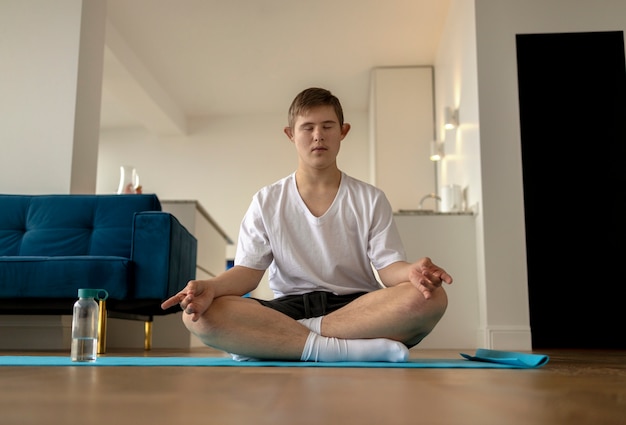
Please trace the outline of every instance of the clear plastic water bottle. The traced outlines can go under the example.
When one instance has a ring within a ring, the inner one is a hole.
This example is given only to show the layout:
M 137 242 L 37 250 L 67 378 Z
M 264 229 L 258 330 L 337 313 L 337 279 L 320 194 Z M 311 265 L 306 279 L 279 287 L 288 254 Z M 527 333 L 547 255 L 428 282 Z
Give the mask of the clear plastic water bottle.
M 108 296 L 107 291 L 102 289 L 78 289 L 78 295 L 79 299 L 75 302 L 73 309 L 72 330 L 71 357 L 71 361 L 84 362 L 91 362 L 96 360 L 97 356 L 99 304 L 94 299 L 105 300 Z

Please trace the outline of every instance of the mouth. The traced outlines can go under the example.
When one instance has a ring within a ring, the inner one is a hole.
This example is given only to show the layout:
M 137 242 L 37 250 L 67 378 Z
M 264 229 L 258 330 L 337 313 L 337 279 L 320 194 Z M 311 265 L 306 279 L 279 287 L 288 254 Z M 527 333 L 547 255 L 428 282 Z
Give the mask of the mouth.
M 313 152 L 321 151 L 325 151 L 328 149 L 324 147 L 316 147 L 311 150 Z

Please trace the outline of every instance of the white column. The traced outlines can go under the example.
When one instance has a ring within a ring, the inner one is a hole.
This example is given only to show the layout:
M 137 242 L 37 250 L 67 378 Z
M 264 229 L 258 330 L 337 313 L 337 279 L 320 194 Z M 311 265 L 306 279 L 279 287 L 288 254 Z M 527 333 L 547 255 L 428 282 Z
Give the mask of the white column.
M 100 115 L 103 55 L 105 34 L 106 0 L 4 0 L 0 5 L 0 106 L 2 121 L 0 128 L 0 193 L 95 193 Z

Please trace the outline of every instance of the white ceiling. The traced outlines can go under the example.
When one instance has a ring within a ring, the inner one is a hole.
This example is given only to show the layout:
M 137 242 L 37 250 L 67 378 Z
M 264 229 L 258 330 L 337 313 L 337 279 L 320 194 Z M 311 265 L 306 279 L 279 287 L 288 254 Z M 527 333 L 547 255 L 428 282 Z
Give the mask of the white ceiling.
M 107 36 L 105 54 L 101 128 L 109 128 L 140 125 L 157 132 L 186 132 L 186 123 L 190 118 L 239 114 L 285 113 L 293 97 L 304 88 L 315 86 L 326 87 L 336 94 L 347 109 L 368 110 L 370 70 L 375 67 L 390 66 L 433 65 L 450 0 L 107 0 Z

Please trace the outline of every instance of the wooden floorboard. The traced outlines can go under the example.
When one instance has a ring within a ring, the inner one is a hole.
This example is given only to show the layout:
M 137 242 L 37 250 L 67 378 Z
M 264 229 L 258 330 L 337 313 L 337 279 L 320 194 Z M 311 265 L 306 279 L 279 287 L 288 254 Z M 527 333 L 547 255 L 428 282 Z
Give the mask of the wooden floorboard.
M 409 424 L 554 425 L 563 424 L 626 425 L 626 351 L 574 350 L 551 350 L 539 352 L 550 356 L 550 362 L 541 368 L 528 370 L 502 369 L 369 369 L 357 368 L 209 367 L 0 367 L 0 425 L 108 424 L 225 424 L 311 425 L 358 424 L 394 425 Z M 155 350 L 145 353 L 150 356 L 222 356 L 214 350 L 197 348 L 190 350 Z M 458 350 L 424 350 L 412 349 L 411 358 L 459 358 Z M 145 355 L 141 350 L 116 350 L 106 355 Z M 0 355 L 40 354 L 49 355 L 54 353 L 4 351 Z

